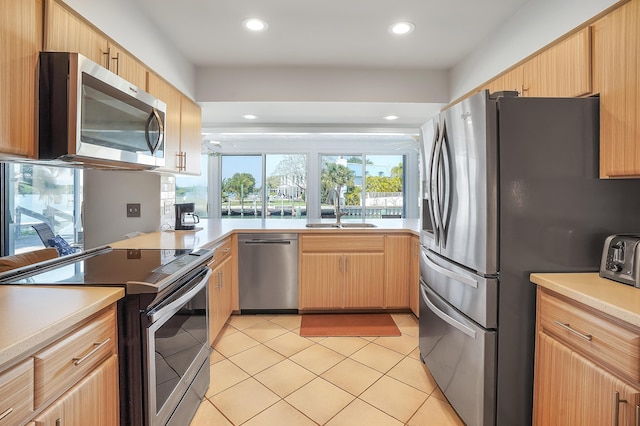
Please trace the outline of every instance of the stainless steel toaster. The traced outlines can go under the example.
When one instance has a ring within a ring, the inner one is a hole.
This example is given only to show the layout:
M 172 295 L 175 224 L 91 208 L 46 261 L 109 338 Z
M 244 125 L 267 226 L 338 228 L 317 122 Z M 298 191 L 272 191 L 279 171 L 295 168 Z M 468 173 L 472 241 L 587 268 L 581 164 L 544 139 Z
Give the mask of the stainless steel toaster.
M 615 234 L 607 237 L 605 241 L 603 251 L 600 268 L 600 277 L 606 278 L 636 287 L 640 288 L 640 234 Z

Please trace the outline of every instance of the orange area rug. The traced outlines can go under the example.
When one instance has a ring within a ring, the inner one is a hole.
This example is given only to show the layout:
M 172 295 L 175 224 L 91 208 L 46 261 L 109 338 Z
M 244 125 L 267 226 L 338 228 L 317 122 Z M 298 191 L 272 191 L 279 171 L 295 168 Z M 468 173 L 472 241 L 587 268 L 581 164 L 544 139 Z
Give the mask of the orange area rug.
M 300 336 L 305 337 L 348 336 L 400 336 L 401 333 L 390 314 L 386 313 L 378 313 L 374 314 L 303 314 L 300 330 Z

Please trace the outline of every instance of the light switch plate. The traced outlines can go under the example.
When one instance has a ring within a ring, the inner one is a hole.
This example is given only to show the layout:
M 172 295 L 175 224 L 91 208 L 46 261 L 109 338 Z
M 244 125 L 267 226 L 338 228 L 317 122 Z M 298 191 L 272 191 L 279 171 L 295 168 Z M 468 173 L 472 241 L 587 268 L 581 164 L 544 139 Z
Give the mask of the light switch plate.
M 127 217 L 139 217 L 141 216 L 140 209 L 140 204 L 138 203 L 136 204 L 128 204 L 126 205 L 127 209 Z

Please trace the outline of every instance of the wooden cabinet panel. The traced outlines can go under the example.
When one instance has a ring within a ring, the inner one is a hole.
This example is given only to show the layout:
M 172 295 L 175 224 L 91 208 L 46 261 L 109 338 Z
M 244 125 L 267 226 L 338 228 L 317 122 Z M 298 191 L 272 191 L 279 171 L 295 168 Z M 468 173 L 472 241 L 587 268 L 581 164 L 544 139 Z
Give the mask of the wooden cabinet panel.
M 487 89 L 491 93 L 499 91 L 517 91 L 522 94 L 523 84 L 523 66 L 521 65 L 503 74 L 490 82 L 481 89 Z
M 411 237 L 408 235 L 389 235 L 385 237 L 385 261 L 386 265 L 385 272 L 385 307 L 390 308 L 405 308 L 409 306 L 410 300 L 409 292 L 411 268 Z
M 41 2 L 34 0 L 0 0 L 0 94 L 0 153 L 21 156 L 32 157 L 36 154 L 35 131 L 35 91 L 36 71 L 38 55 L 42 45 L 42 23 Z
M 110 42 L 108 50 L 110 58 L 108 69 L 144 91 L 148 91 L 147 84 L 147 70 L 145 66 L 121 47 L 114 43 Z
M 382 252 L 385 250 L 385 240 L 383 235 L 355 235 L 357 234 L 345 235 L 341 230 L 339 235 L 334 234 L 326 235 L 304 235 L 300 240 L 300 250 L 303 252 L 346 252 L 350 251 L 367 252 L 377 251 Z
M 86 21 L 64 6 L 56 0 L 45 0 L 44 51 L 78 52 L 91 60 L 107 68 L 109 67 L 108 41 L 106 37 Z
M 593 92 L 600 94 L 600 176 L 604 178 L 617 177 L 640 176 L 640 20 L 640 1 L 631 0 L 593 24 Z
M 384 283 L 385 257 L 384 253 L 349 253 L 343 255 L 344 269 L 344 302 L 343 307 L 348 308 L 381 308 L 384 304 Z
M 523 67 L 523 92 L 525 96 L 540 97 L 575 97 L 585 95 L 592 92 L 591 65 L 591 27 L 586 27 L 573 35 L 535 56 L 526 62 Z
M 33 364 L 33 359 L 30 358 L 0 374 L 0 426 L 6 426 L 20 424 L 29 418 L 33 414 L 34 406 L 34 390 L 33 383 L 34 379 Z
M 116 332 L 115 309 L 109 309 L 80 328 L 34 355 L 35 383 L 35 406 L 37 407 L 57 396 L 84 376 L 103 360 L 116 352 Z
M 572 425 L 597 426 L 608 424 L 615 424 L 614 413 L 617 404 L 619 411 L 617 425 L 631 425 L 635 423 L 635 409 L 640 391 L 613 376 L 579 354 L 571 350 L 543 332 L 538 333 L 534 399 L 534 426 Z M 624 402 L 616 402 L 616 392 L 618 395 L 617 399 Z
M 182 94 L 181 103 L 181 129 L 180 150 L 182 155 L 180 171 L 181 173 L 193 175 L 199 175 L 201 171 L 200 161 L 201 155 L 202 129 L 202 116 L 200 106 Z
M 232 279 L 232 261 L 230 257 L 226 257 L 220 262 L 216 261 L 213 266 L 217 265 L 213 270 L 209 282 L 209 323 L 210 343 L 214 343 L 213 342 L 226 323 L 232 311 L 231 291 Z
M 344 299 L 343 290 L 344 281 L 343 270 L 344 266 L 343 261 L 343 255 L 339 253 L 302 253 L 300 257 L 299 280 L 300 278 L 299 297 L 299 309 L 320 308 L 342 308 Z
M 81 425 L 110 426 L 119 425 L 118 368 L 117 355 L 113 355 L 64 395 L 54 404 L 41 413 L 35 420 L 36 426 Z
M 419 317 L 419 301 L 420 293 L 419 295 L 420 277 L 420 244 L 419 237 L 415 236 L 411 236 L 411 253 L 410 272 L 409 295 L 409 304 L 412 311 L 416 317 Z

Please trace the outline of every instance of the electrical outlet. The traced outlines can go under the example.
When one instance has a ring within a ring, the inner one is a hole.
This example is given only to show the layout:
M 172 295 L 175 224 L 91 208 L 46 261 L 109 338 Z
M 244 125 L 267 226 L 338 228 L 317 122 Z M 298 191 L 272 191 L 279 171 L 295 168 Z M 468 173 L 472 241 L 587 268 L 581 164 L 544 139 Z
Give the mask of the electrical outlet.
M 136 204 L 128 204 L 126 205 L 127 209 L 127 217 L 139 217 L 141 216 L 140 209 L 140 204 L 138 203 Z

